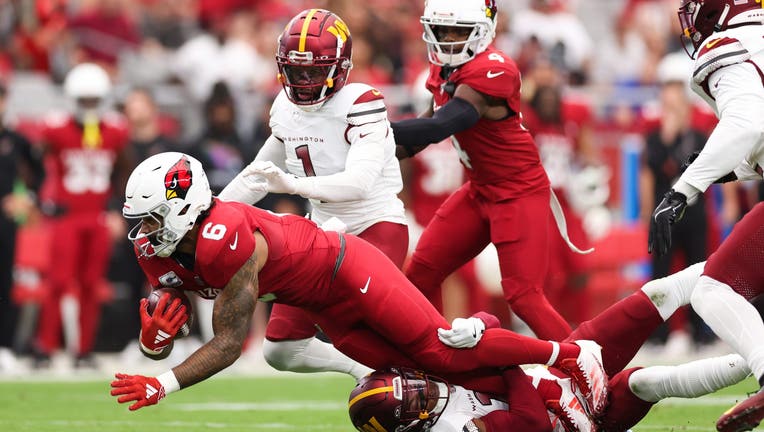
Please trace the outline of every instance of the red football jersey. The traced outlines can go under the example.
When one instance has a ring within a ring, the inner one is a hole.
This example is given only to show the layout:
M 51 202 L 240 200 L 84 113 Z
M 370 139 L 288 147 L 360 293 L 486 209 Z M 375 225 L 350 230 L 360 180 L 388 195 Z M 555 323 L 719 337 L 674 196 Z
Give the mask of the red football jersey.
M 538 151 L 530 134 L 521 124 L 520 73 L 514 61 L 492 46 L 470 61 L 454 70 L 448 80 L 456 85 L 464 84 L 481 93 L 506 100 L 508 107 L 517 114 L 498 121 L 482 118 L 473 126 L 454 135 L 454 145 L 467 172 L 469 180 L 491 199 L 497 200 L 515 198 L 549 187 L 549 181 L 540 161 Z M 431 65 L 426 87 L 432 94 L 435 111 L 449 101 L 451 97 L 444 89 L 445 80 L 440 76 L 442 67 Z
M 194 269 L 185 269 L 173 257 L 163 258 L 157 256 L 137 259 L 151 285 L 156 288 L 166 286 L 194 292 L 203 298 L 214 299 L 253 253 L 255 248 L 254 231 L 260 231 L 266 239 L 268 246 L 268 260 L 258 276 L 260 301 L 271 301 L 277 299 L 281 303 L 299 306 L 311 306 L 315 295 L 328 287 L 339 247 L 339 237 L 337 233 L 320 231 L 314 222 L 299 216 L 289 215 L 279 215 L 238 202 L 226 202 L 215 199 L 214 204 L 205 218 L 197 222 L 201 226 L 197 239 Z
M 436 144 L 430 145 L 412 159 L 412 166 L 410 184 L 411 206 L 416 222 L 423 227 L 427 225 L 429 221 L 446 198 L 463 184 L 465 180 L 463 173 L 464 170 L 458 161 L 457 154 L 449 138 Z
M 563 188 L 569 180 L 570 171 L 575 161 L 575 156 L 579 150 L 579 144 L 578 140 L 580 131 L 584 126 L 591 123 L 593 115 L 590 107 L 584 100 L 565 98 L 561 101 L 559 122 L 546 122 L 541 120 L 534 111 L 529 108 L 525 109 L 523 122 L 533 136 L 540 153 L 543 164 L 554 188 Z
M 111 178 L 117 157 L 127 144 L 128 138 L 126 126 L 118 116 L 107 116 L 99 122 L 97 129 L 87 131 L 70 116 L 59 116 L 46 119 L 42 133 L 42 138 L 47 147 L 46 160 L 46 176 L 41 191 L 41 199 L 50 201 L 70 212 L 102 211 L 106 208 L 111 192 Z

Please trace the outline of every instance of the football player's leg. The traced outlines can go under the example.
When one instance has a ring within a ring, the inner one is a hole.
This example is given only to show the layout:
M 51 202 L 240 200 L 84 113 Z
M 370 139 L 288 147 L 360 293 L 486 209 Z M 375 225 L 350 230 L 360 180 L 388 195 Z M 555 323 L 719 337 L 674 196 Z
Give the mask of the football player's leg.
M 594 318 L 581 324 L 570 336 L 567 340 L 589 339 L 595 341 L 602 346 L 603 365 L 608 375 L 613 376 L 628 364 L 642 345 L 660 324 L 671 316 L 676 309 L 689 301 L 690 295 L 703 269 L 703 263 L 699 263 L 669 276 L 651 281 L 643 285 L 642 289 L 611 306 Z
M 670 397 L 693 398 L 716 392 L 721 389 L 735 384 L 746 378 L 752 372 L 745 361 L 739 354 L 732 354 L 724 356 L 703 359 L 673 366 L 659 366 L 647 367 L 634 372 L 629 379 L 629 387 L 640 399 L 650 402 L 655 402 Z
M 437 310 L 442 311 L 441 284 L 445 278 L 484 249 L 489 241 L 487 222 L 481 216 L 474 201 L 469 196 L 469 182 L 451 195 L 436 212 L 422 234 L 405 272 L 408 279 L 435 305 Z
M 641 368 L 631 368 L 620 372 L 610 378 L 608 385 L 609 402 L 604 414 L 599 420 L 602 430 L 611 431 L 625 431 L 645 417 L 655 402 L 647 401 L 640 398 L 634 394 L 629 386 L 629 377 Z
M 760 294 L 764 288 L 764 274 L 759 257 L 764 241 L 764 204 L 759 203 L 736 224 L 731 233 L 717 250 L 708 258 L 703 275 L 692 295 L 691 304 L 698 314 L 718 336 L 746 359 L 759 383 L 764 383 L 764 347 L 761 343 L 764 338 L 764 323 L 759 313 L 748 301 Z
M 325 372 L 330 371 L 346 373 L 351 375 L 358 379 L 371 371 L 369 368 L 351 359 L 336 349 L 333 345 L 322 341 L 315 337 L 316 329 L 313 319 L 308 313 L 298 308 L 281 304 L 274 304 L 269 322 L 266 331 L 266 337 L 263 343 L 263 355 L 268 364 L 277 370 L 297 372 Z
M 647 413 L 653 404 L 665 398 L 672 397 L 693 398 L 708 394 L 741 381 L 747 377 L 750 371 L 742 356 L 733 354 L 727 356 L 704 359 L 675 366 L 659 366 L 628 369 L 618 374 L 610 380 L 610 401 L 603 422 L 606 430 L 625 430 L 637 424 Z
M 332 287 L 335 298 L 334 303 L 324 309 L 313 312 L 322 319 L 319 323 L 338 347 L 346 343 L 345 331 L 363 327 L 371 328 L 392 346 L 418 361 L 418 367 L 432 373 L 464 372 L 480 367 L 497 367 L 533 363 L 553 363 L 556 359 L 575 358 L 581 350 L 575 344 L 558 344 L 524 336 L 502 329 L 488 329 L 478 345 L 474 349 L 464 350 L 449 348 L 438 339 L 437 328 L 450 328 L 448 323 L 425 298 L 395 267 L 389 260 L 382 259 L 382 254 L 370 245 L 348 235 L 346 255 Z M 323 326 L 325 321 L 330 321 L 331 333 Z
M 358 236 L 376 247 L 392 261 L 399 269 L 402 268 L 408 251 L 408 246 L 409 238 L 407 225 L 389 222 L 379 222 L 369 227 L 362 232 L 358 234 Z
M 90 235 L 83 239 L 85 248 L 83 258 L 78 261 L 78 269 L 81 276 L 79 287 L 79 314 L 80 338 L 79 355 L 88 355 L 93 349 L 100 319 L 101 306 L 103 299 L 106 281 L 105 277 L 111 255 L 112 246 L 110 234 L 103 224 L 90 225 L 88 230 Z
M 509 368 L 502 374 L 507 391 L 506 396 L 510 406 L 508 411 L 494 411 L 481 418 L 488 432 L 511 431 L 524 431 L 545 432 L 553 430 L 544 402 L 520 368 Z
M 548 267 L 549 257 L 549 191 L 515 200 L 492 204 L 486 211 L 491 223 L 491 239 L 497 250 L 502 278 L 501 282 L 505 297 L 511 308 L 534 332 L 540 339 L 555 340 L 562 340 L 570 334 L 572 328 L 552 306 L 542 291 Z
M 41 307 L 35 344 L 37 349 L 49 355 L 60 346 L 60 335 L 62 327 L 61 314 L 61 298 L 66 291 L 70 290 L 69 286 L 75 279 L 76 258 L 81 252 L 82 244 L 77 231 L 67 217 L 51 221 L 50 229 L 51 239 L 51 255 L 54 259 L 54 264 L 48 276 L 48 292 L 43 301 Z

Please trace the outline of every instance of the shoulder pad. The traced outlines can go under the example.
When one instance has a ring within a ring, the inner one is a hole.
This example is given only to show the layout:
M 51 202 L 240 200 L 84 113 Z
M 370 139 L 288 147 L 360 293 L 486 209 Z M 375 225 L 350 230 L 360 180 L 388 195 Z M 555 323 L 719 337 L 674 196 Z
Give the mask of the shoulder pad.
M 376 122 L 386 119 L 387 115 L 386 111 L 386 107 L 384 103 L 384 97 L 380 91 L 374 88 L 371 88 L 360 95 L 353 103 L 350 107 L 347 118 L 348 123 L 352 125 L 357 125 Z
M 693 75 L 693 81 L 701 85 L 709 75 L 720 68 L 734 64 L 741 63 L 751 58 L 750 53 L 738 39 L 731 37 L 723 36 L 725 37 L 709 38 L 701 47 L 698 56 L 696 60 Z

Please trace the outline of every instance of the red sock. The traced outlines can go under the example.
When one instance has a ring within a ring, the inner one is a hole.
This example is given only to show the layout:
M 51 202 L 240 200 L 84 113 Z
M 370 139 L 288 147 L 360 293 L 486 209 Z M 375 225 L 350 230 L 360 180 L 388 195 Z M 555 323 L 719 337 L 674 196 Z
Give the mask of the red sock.
M 603 365 L 608 375 L 612 376 L 623 369 L 633 358 L 636 353 L 646 340 L 663 321 L 654 305 L 646 295 L 641 290 L 616 303 L 601 313 L 595 318 L 584 323 L 576 329 L 566 341 L 586 339 L 593 340 L 602 346 Z
M 541 340 L 523 335 L 504 329 L 487 329 L 479 344 L 474 349 L 453 353 L 452 362 L 464 364 L 475 363 L 475 354 L 478 361 L 477 367 L 498 367 L 527 364 L 548 364 L 555 350 L 553 342 Z M 581 349 L 573 343 L 559 343 L 559 351 L 555 363 L 566 358 L 576 358 Z

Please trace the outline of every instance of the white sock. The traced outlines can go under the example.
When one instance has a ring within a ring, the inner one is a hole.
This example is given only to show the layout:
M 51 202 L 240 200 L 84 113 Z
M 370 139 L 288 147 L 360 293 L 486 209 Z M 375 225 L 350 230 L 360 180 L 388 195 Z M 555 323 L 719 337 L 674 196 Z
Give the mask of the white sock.
M 324 342 L 314 337 L 299 340 L 271 341 L 264 339 L 263 344 L 263 354 L 268 364 L 277 370 L 297 372 L 340 372 L 354 376 L 358 380 L 372 372 L 373 370 L 353 360 L 336 349 L 333 345 Z
M 641 399 L 650 402 L 656 402 L 665 398 L 672 397 L 692 398 L 708 394 L 741 381 L 750 374 L 750 370 L 745 360 L 737 354 L 731 354 L 726 356 L 704 359 L 675 366 L 660 366 L 648 367 L 634 372 L 629 378 L 629 387 L 634 394 Z
M 703 271 L 705 262 L 701 262 L 688 267 L 680 271 L 665 277 L 650 281 L 643 285 L 641 289 L 653 303 L 664 321 L 668 319 L 679 307 L 689 304 L 694 289 Z
M 761 378 L 764 373 L 764 347 L 761 342 L 764 341 L 764 323 L 755 307 L 743 297 L 735 292 L 727 285 L 706 276 L 702 276 L 692 296 L 692 306 L 698 314 L 713 331 L 719 337 L 745 358 L 756 379 Z

